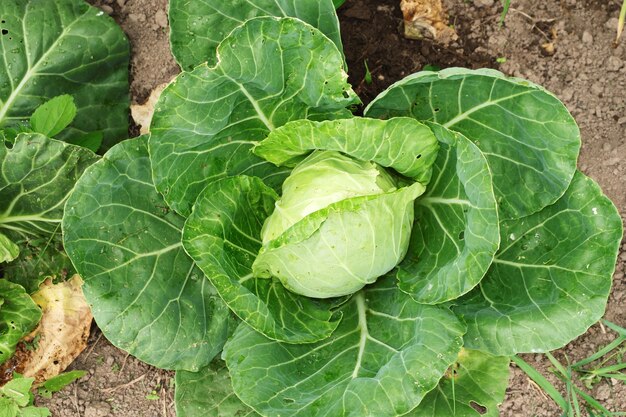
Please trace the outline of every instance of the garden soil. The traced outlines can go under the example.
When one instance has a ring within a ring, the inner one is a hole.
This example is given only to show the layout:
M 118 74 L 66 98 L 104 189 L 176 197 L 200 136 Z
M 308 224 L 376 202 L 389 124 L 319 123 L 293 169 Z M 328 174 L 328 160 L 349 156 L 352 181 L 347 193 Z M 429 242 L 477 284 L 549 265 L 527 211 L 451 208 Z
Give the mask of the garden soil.
M 446 48 L 427 41 L 406 40 L 402 36 L 399 0 L 348 0 L 339 11 L 351 82 L 365 104 L 395 81 L 428 65 L 441 67 L 496 68 L 509 75 L 526 78 L 554 92 L 568 107 L 580 125 L 583 143 L 579 164 L 580 169 L 598 182 L 615 203 L 624 219 L 626 212 L 626 38 L 617 47 L 613 44 L 621 0 L 512 0 L 511 8 L 503 26 L 499 26 L 500 2 L 492 0 L 443 0 L 460 40 Z M 88 348 L 70 368 L 88 370 L 87 376 L 47 400 L 38 400 L 38 404 L 48 406 L 56 417 L 138 417 L 175 416 L 173 374 L 145 365 L 110 345 L 94 325 Z M 166 0 L 90 0 L 114 18 L 127 33 L 132 45 L 131 82 L 132 99 L 136 104 L 144 101 L 156 86 L 171 79 L 179 70 L 169 52 Z M 504 417 L 560 416 L 560 409 L 517 367 L 511 367 L 510 385 L 500 413 Z M 616 336 L 607 329 L 597 325 L 554 355 L 563 362 L 579 360 L 595 352 Z M 626 328 L 626 243 L 622 242 L 613 288 L 605 318 Z M 611 411 L 626 411 L 626 385 L 616 380 L 601 380 L 589 392 Z M 562 390 L 563 386 L 550 372 L 548 360 L 542 355 L 524 355 L 524 359 L 532 364 Z M 371 84 L 366 81 L 365 61 L 371 73 Z

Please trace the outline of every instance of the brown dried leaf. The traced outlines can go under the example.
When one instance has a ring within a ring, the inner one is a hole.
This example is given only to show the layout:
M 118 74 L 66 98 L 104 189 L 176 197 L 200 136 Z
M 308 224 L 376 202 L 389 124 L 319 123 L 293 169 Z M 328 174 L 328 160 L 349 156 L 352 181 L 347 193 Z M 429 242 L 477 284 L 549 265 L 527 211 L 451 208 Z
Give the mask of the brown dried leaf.
M 32 295 L 33 300 L 41 307 L 43 314 L 41 321 L 38 327 L 18 345 L 16 353 L 11 359 L 4 364 L 0 370 L 0 386 L 11 378 L 13 372 L 17 372 L 27 377 L 35 377 L 35 383 L 40 383 L 63 372 L 86 347 L 92 319 L 91 311 L 84 297 L 82 290 L 82 280 L 79 275 L 74 275 L 70 280 L 54 284 L 49 280 L 45 281 L 37 292 Z
M 165 83 L 158 86 L 153 90 L 145 103 L 141 104 L 132 104 L 130 107 L 132 117 L 137 125 L 141 126 L 140 131 L 141 135 L 149 133 L 150 125 L 156 104 L 162 92 L 169 83 Z
M 541 44 L 542 52 L 545 56 L 551 56 L 555 54 L 556 50 L 554 42 L 548 42 Z
M 405 37 L 412 39 L 419 39 L 428 38 L 432 39 L 436 42 L 447 45 L 458 39 L 458 34 L 448 25 L 448 18 L 443 8 L 441 0 L 401 0 L 401 8 L 404 19 L 404 25 Z

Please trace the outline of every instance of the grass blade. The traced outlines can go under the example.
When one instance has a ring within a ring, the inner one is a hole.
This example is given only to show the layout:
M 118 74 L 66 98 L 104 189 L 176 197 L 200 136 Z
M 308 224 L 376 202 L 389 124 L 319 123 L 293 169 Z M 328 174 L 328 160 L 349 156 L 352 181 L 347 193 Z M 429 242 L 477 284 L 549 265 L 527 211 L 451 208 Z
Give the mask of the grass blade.
M 557 405 L 564 410 L 568 410 L 568 404 L 561 394 L 558 391 L 547 379 L 534 368 L 518 356 L 516 355 L 511 357 L 511 360 L 548 394 Z
M 503 10 L 500 17 L 499 24 L 501 27 L 504 23 L 504 20 L 508 12 L 510 5 L 510 1 L 512 0 L 501 0 L 503 6 Z M 625 2 L 626 5 L 626 0 L 624 0 Z
M 614 416 L 611 412 L 599 403 L 596 399 L 592 397 L 588 394 L 580 389 L 576 387 L 574 387 L 575 392 L 590 406 L 602 413 L 603 416 Z
M 550 352 L 546 352 L 546 355 L 552 364 L 558 371 L 560 373 L 565 377 L 567 378 L 569 377 L 568 372 L 563 366 Z
M 615 43 L 616 44 L 619 42 L 621 35 L 623 31 L 626 18 L 626 0 L 624 0 L 622 6 L 619 17 L 618 24 L 617 33 Z
M 626 337 L 626 328 L 623 328 L 618 325 L 607 320 L 602 320 L 602 323 L 611 329 L 616 332 L 621 336 Z M 624 5 L 622 9 L 622 13 L 626 15 L 626 0 L 624 0 Z M 622 30 L 623 28 L 623 23 L 622 25 Z
M 620 345 L 626 340 L 626 336 L 620 336 L 609 344 L 597 352 L 590 356 L 584 359 L 579 361 L 572 365 L 572 368 L 578 371 L 581 367 L 586 365 L 604 356 L 614 349 Z

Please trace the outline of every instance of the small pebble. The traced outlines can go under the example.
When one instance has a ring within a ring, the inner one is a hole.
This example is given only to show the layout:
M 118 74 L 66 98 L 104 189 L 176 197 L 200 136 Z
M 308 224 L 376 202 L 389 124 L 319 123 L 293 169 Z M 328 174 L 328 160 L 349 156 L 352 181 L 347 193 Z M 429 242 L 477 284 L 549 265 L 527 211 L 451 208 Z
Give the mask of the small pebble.
M 596 392 L 596 399 L 601 400 L 607 400 L 610 396 L 610 388 L 608 385 L 604 384 L 600 386 L 599 386 Z
M 144 22 L 146 21 L 146 17 L 145 14 L 141 13 L 140 14 L 134 13 L 132 13 L 128 15 L 128 17 L 129 19 L 134 22 Z
M 103 11 L 109 15 L 111 15 L 114 11 L 112 7 L 107 5 L 101 5 L 100 7 Z
M 167 15 L 162 9 L 159 9 L 155 14 L 154 18 L 156 23 L 159 27 L 165 28 L 168 26 L 168 22 Z
M 495 1 L 496 0 L 474 0 L 474 5 L 477 7 L 490 7 L 494 5 Z
M 563 101 L 567 102 L 573 98 L 574 92 L 574 90 L 575 89 L 567 87 L 569 88 L 565 88 L 561 94 L 561 97 L 560 97 Z
M 622 67 L 623 63 L 621 59 L 615 56 L 612 56 L 607 59 L 606 64 L 606 69 L 609 71 L 613 72 L 617 72 Z
M 612 17 L 605 23 L 605 27 L 609 29 L 614 29 L 616 30 L 618 26 L 618 18 L 616 17 Z
M 582 42 L 586 44 L 592 44 L 593 42 L 593 36 L 588 31 L 584 31 L 582 35 Z

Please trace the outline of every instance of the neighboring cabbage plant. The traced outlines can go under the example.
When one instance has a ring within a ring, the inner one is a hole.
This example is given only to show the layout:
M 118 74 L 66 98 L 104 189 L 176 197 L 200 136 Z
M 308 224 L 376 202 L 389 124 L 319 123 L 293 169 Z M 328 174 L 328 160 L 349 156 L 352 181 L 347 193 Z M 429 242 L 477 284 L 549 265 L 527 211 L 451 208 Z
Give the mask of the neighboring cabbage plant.
M 1 0 L 0 5 L 0 53 L 5 61 L 0 67 L 0 365 L 10 368 L 6 361 L 12 357 L 20 340 L 35 328 L 41 318 L 41 310 L 30 297 L 47 278 L 58 282 L 76 273 L 62 246 L 61 225 L 65 201 L 85 168 L 98 159 L 94 151 L 109 148 L 128 135 L 128 77 L 129 45 L 124 33 L 109 16 L 82 0 Z
M 21 125 L 21 133 L 0 130 L 0 152 L 0 265 L 0 365 L 12 356 L 19 341 L 36 327 L 41 317 L 41 312 L 29 295 L 37 291 L 44 279 L 63 280 L 75 271 L 63 250 L 60 227 L 64 204 L 76 182 L 86 167 L 97 160 L 97 156 L 88 149 L 56 140 L 45 136 L 59 133 L 72 121 L 75 110 L 71 96 L 60 96 L 49 101 L 35 111 L 28 124 Z
M 346 81 L 342 53 L 321 31 L 293 17 L 257 17 L 234 29 L 217 47 L 214 65 L 202 64 L 180 74 L 164 91 L 156 107 L 150 135 L 119 143 L 83 174 L 67 203 L 63 222 L 64 242 L 70 258 L 85 281 L 85 293 L 101 330 L 117 346 L 151 364 L 176 371 L 178 416 L 235 415 L 294 416 L 477 416 L 477 405 L 487 416 L 496 416 L 508 382 L 508 356 L 521 352 L 542 352 L 564 346 L 603 316 L 622 231 L 619 213 L 594 182 L 575 169 L 581 140 L 574 120 L 557 97 L 527 81 L 505 77 L 497 71 L 455 69 L 414 74 L 388 88 L 365 109 L 365 117 L 354 117 L 350 110 L 359 100 Z

